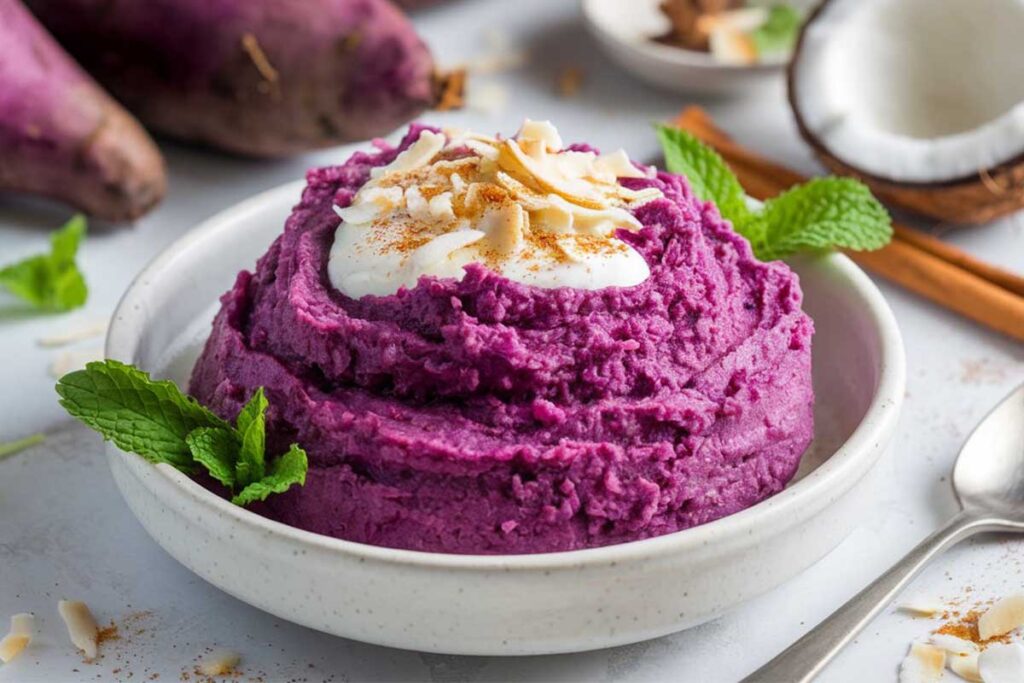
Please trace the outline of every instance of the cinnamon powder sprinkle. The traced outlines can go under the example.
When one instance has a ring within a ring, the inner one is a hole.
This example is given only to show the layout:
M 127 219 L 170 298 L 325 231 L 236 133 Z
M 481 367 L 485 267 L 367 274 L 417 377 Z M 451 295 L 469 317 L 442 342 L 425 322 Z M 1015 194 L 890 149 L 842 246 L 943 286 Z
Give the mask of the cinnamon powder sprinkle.
M 985 640 L 980 639 L 978 627 L 978 621 L 983 612 L 973 609 L 961 615 L 959 611 L 944 613 L 942 619 L 949 620 L 933 632 L 937 634 L 950 635 L 976 644 L 981 647 L 985 647 L 994 643 L 1011 643 L 1013 634 L 1006 634 Z
M 107 626 L 99 628 L 97 632 L 97 642 L 99 646 L 107 642 L 120 639 L 119 629 L 115 622 L 111 621 Z

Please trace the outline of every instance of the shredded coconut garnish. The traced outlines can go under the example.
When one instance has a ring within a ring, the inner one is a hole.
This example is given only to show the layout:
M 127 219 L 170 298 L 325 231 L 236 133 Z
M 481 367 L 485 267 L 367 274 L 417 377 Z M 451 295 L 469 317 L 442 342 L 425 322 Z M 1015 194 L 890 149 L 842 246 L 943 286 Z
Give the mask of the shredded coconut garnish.
M 9 633 L 0 641 L 0 661 L 7 664 L 20 654 L 31 642 L 34 632 L 34 615 L 27 613 L 21 613 L 11 616 Z
M 941 679 L 945 665 L 946 654 L 944 650 L 922 642 L 917 642 L 912 645 L 908 654 L 900 666 L 899 683 L 932 683 Z
M 1006 634 L 1015 629 L 1024 625 L 1024 594 L 1018 594 L 1001 599 L 997 602 L 978 619 L 978 630 L 979 636 L 983 641 Z
M 455 250 L 483 240 L 494 261 L 501 260 L 527 249 L 546 251 L 557 260 L 573 259 L 583 252 L 623 249 L 625 245 L 611 236 L 619 228 L 637 230 L 642 226 L 627 209 L 662 196 L 658 189 L 630 190 L 618 184 L 619 177 L 645 177 L 622 151 L 601 156 L 588 152 L 562 151 L 562 140 L 551 123 L 526 121 L 515 139 L 503 140 L 453 131 L 447 144 L 445 135 L 424 131 L 417 141 L 388 165 L 372 170 L 372 181 L 359 191 L 350 207 L 334 209 L 343 220 L 353 224 L 370 222 L 380 217 L 378 248 L 413 255 L 436 240 Z M 412 219 L 398 232 L 394 221 L 383 221 L 391 212 L 403 210 Z M 446 236 L 458 232 L 464 233 L 457 240 Z M 460 149 L 469 149 L 473 154 L 467 157 Z
M 241 658 L 238 653 L 224 649 L 219 649 L 214 651 L 202 659 L 197 668 L 198 673 L 205 676 L 222 676 L 231 673 L 239 663 Z
M 72 328 L 60 333 L 37 339 L 37 345 L 46 348 L 59 347 L 102 336 L 106 333 L 110 320 L 105 318 L 87 321 L 77 327 Z
M 61 600 L 58 604 L 58 610 L 67 627 L 71 642 L 82 651 L 86 660 L 94 660 L 98 653 L 99 630 L 91 612 L 85 602 Z
M 898 610 L 918 616 L 931 617 L 944 613 L 948 607 L 940 602 L 923 599 L 906 601 L 897 606 Z
M 987 683 L 1019 683 L 1024 680 L 1024 646 L 1016 643 L 1010 644 L 1000 644 L 990 645 L 979 657 L 978 667 L 981 680 Z

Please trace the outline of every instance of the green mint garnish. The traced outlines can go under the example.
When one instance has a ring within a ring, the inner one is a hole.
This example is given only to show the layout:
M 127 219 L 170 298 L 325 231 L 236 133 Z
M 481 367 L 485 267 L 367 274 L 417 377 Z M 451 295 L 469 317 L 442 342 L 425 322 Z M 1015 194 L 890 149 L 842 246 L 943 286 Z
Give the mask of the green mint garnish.
M 76 266 L 75 259 L 79 244 L 86 231 L 86 219 L 81 215 L 76 215 L 51 236 L 51 253 L 33 256 L 0 269 L 0 286 L 39 310 L 47 312 L 63 312 L 79 307 L 85 303 L 87 296 L 87 288 L 83 275 Z
M 147 374 L 131 366 L 112 360 L 89 363 L 85 369 L 70 373 L 61 378 L 56 387 L 62 406 L 71 414 L 123 450 L 136 453 L 153 463 L 167 463 L 186 473 L 194 473 L 198 464 L 233 493 L 232 503 L 242 505 L 262 500 L 271 494 L 283 492 L 295 484 L 304 485 L 308 463 L 305 451 L 295 444 L 284 454 L 267 464 L 265 449 L 265 415 L 268 405 L 262 387 L 257 390 L 238 416 L 235 428 L 185 394 L 173 382 L 152 380 Z
M 759 210 L 749 209 L 741 186 L 720 155 L 687 131 L 660 125 L 658 131 L 669 171 L 685 175 L 698 199 L 715 203 L 721 215 L 732 223 L 734 230 L 750 242 L 755 255 L 763 261 L 779 259 L 801 252 L 844 248 L 859 251 L 880 249 L 892 239 L 892 229 L 889 214 L 864 184 L 854 179 L 831 177 L 813 179 L 766 201 Z
M 696 195 L 702 200 L 715 202 L 723 216 L 742 216 L 748 214 L 745 191 L 736 177 L 716 152 L 685 131 L 677 128 L 662 125 L 657 127 L 657 133 L 662 146 L 668 171 L 686 176 Z
M 43 442 L 46 437 L 42 434 L 35 434 L 24 438 L 9 442 L 4 443 L 0 443 L 0 461 L 38 444 Z
M 795 46 L 802 22 L 801 14 L 789 4 L 783 3 L 770 6 L 767 21 L 750 34 L 759 56 L 778 54 L 784 55 L 790 53 Z
M 236 495 L 231 500 L 237 505 L 246 505 L 255 501 L 264 500 L 271 494 L 284 492 L 295 483 L 304 484 L 308 465 L 307 456 L 304 450 L 296 444 L 292 444 L 287 451 L 269 464 L 268 471 L 262 478 L 247 485 Z

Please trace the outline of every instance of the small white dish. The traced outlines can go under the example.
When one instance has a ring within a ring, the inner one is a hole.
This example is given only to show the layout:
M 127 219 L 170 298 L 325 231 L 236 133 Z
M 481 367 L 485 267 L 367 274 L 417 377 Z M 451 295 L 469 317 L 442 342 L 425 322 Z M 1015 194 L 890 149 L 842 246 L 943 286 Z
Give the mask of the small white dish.
M 814 377 L 817 400 L 815 437 L 796 480 L 783 492 L 747 510 L 703 526 L 655 538 L 583 551 L 509 556 L 450 555 L 383 548 L 321 536 L 268 520 L 219 498 L 168 466 L 157 466 L 110 446 L 107 459 L 126 502 L 151 536 L 177 560 L 209 582 L 244 601 L 288 620 L 344 637 L 390 646 L 440 653 L 518 655 L 581 651 L 641 641 L 699 624 L 790 579 L 829 552 L 855 528 L 871 499 L 867 476 L 895 430 L 904 390 L 905 366 L 901 337 L 889 307 L 868 277 L 843 255 L 794 260 L 804 287 L 807 310 L 815 320 Z M 250 269 L 279 233 L 304 184 L 298 181 L 258 195 L 209 219 L 169 247 L 136 277 L 113 315 L 105 354 L 184 384 L 216 310 L 218 297 L 229 288 L 239 269 Z
M 638 78 L 652 85 L 676 92 L 722 95 L 738 94 L 773 81 L 778 81 L 785 68 L 785 60 L 775 60 L 747 66 L 724 64 L 715 60 L 710 54 L 659 43 L 653 39 L 668 32 L 671 23 L 659 9 L 660 0 L 582 0 L 582 13 L 588 29 L 612 60 Z

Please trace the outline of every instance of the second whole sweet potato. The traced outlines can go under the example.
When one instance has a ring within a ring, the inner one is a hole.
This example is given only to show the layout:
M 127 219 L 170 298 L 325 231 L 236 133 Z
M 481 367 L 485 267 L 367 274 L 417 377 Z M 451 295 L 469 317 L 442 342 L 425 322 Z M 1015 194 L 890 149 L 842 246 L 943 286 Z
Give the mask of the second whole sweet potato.
M 405 16 L 386 0 L 53 0 L 29 0 L 28 6 L 78 61 L 151 129 L 175 137 L 251 156 L 279 156 L 386 134 L 423 111 L 432 101 L 433 60 Z

